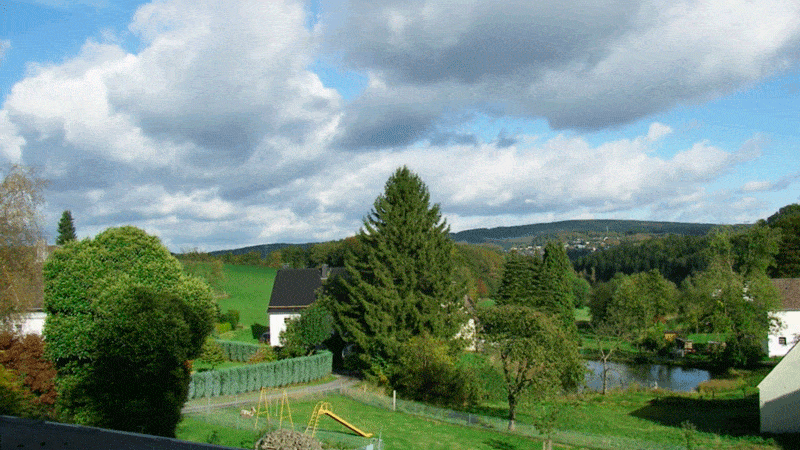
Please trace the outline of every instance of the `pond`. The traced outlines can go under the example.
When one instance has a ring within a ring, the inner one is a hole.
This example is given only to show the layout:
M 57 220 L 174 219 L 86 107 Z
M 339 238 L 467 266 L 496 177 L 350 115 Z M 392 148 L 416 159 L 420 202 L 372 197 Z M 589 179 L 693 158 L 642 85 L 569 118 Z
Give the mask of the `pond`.
M 667 390 L 688 392 L 693 390 L 702 382 L 711 379 L 711 373 L 706 370 L 654 364 L 629 364 L 609 362 L 608 389 L 625 388 L 635 384 L 645 387 L 656 387 Z M 587 361 L 586 365 L 588 369 L 586 380 L 588 389 L 596 391 L 602 391 L 602 361 Z

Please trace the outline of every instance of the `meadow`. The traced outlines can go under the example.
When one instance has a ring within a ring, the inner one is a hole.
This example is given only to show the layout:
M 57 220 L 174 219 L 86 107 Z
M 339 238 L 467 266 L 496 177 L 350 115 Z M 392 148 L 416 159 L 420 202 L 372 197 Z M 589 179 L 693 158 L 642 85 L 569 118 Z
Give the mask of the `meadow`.
M 277 269 L 260 266 L 249 266 L 225 264 L 223 268 L 224 272 L 224 278 L 219 284 L 219 289 L 226 294 L 217 300 L 223 312 L 231 309 L 240 311 L 240 329 L 234 330 L 219 337 L 223 339 L 250 342 L 257 342 L 252 336 L 250 327 L 253 323 L 257 323 L 268 326 L 269 322 L 267 311 Z

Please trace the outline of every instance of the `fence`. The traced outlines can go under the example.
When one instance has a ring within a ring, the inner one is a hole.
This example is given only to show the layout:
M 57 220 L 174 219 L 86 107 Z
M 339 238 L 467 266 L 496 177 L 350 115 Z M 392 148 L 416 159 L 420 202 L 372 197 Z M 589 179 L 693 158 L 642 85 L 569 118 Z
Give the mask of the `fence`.
M 196 373 L 192 375 L 189 387 L 188 399 L 234 395 L 242 393 L 258 391 L 263 387 L 269 388 L 309 382 L 321 378 L 330 374 L 332 370 L 332 354 L 326 351 L 310 356 L 249 365 L 224 369 Z M 239 348 L 232 345 L 230 348 Z
M 397 399 L 394 407 L 392 398 L 352 388 L 344 388 L 339 393 L 364 404 L 390 410 L 394 408 L 398 411 L 457 425 L 483 428 L 503 432 L 507 432 L 508 423 L 507 419 L 439 408 L 416 402 Z M 684 446 L 638 440 L 638 439 L 615 436 L 606 436 L 567 430 L 554 430 L 551 434 L 553 441 L 578 447 L 586 447 L 600 449 L 684 450 Z M 532 426 L 517 422 L 513 433 L 535 438 L 544 439 L 544 435 Z

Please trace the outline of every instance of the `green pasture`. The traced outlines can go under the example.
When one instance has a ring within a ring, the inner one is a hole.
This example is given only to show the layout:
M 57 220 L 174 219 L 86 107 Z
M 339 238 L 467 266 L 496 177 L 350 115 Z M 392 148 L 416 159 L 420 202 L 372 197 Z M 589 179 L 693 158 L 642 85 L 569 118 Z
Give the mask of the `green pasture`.
M 267 311 L 277 269 L 260 266 L 249 266 L 225 264 L 224 269 L 225 277 L 221 284 L 221 289 L 227 294 L 218 300 L 219 305 L 223 312 L 232 309 L 240 311 L 240 324 L 242 328 L 225 334 L 221 338 L 231 340 L 254 342 L 250 329 L 250 324 L 257 323 L 269 326 Z

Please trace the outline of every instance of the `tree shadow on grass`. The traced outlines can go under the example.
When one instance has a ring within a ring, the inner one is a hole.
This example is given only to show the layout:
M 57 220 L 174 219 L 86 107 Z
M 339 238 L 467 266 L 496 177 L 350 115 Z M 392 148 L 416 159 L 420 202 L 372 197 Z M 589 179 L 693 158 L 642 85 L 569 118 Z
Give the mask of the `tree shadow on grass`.
M 652 421 L 666 426 L 679 427 L 686 422 L 693 424 L 698 431 L 731 436 L 758 436 L 760 431 L 758 395 L 752 395 L 745 398 L 733 399 L 707 399 L 676 396 L 670 396 L 654 399 L 646 406 L 632 412 L 632 416 Z
M 484 444 L 494 449 L 501 450 L 517 450 L 519 446 L 506 442 L 502 441 L 498 439 L 489 439 L 485 441 L 484 440 Z

